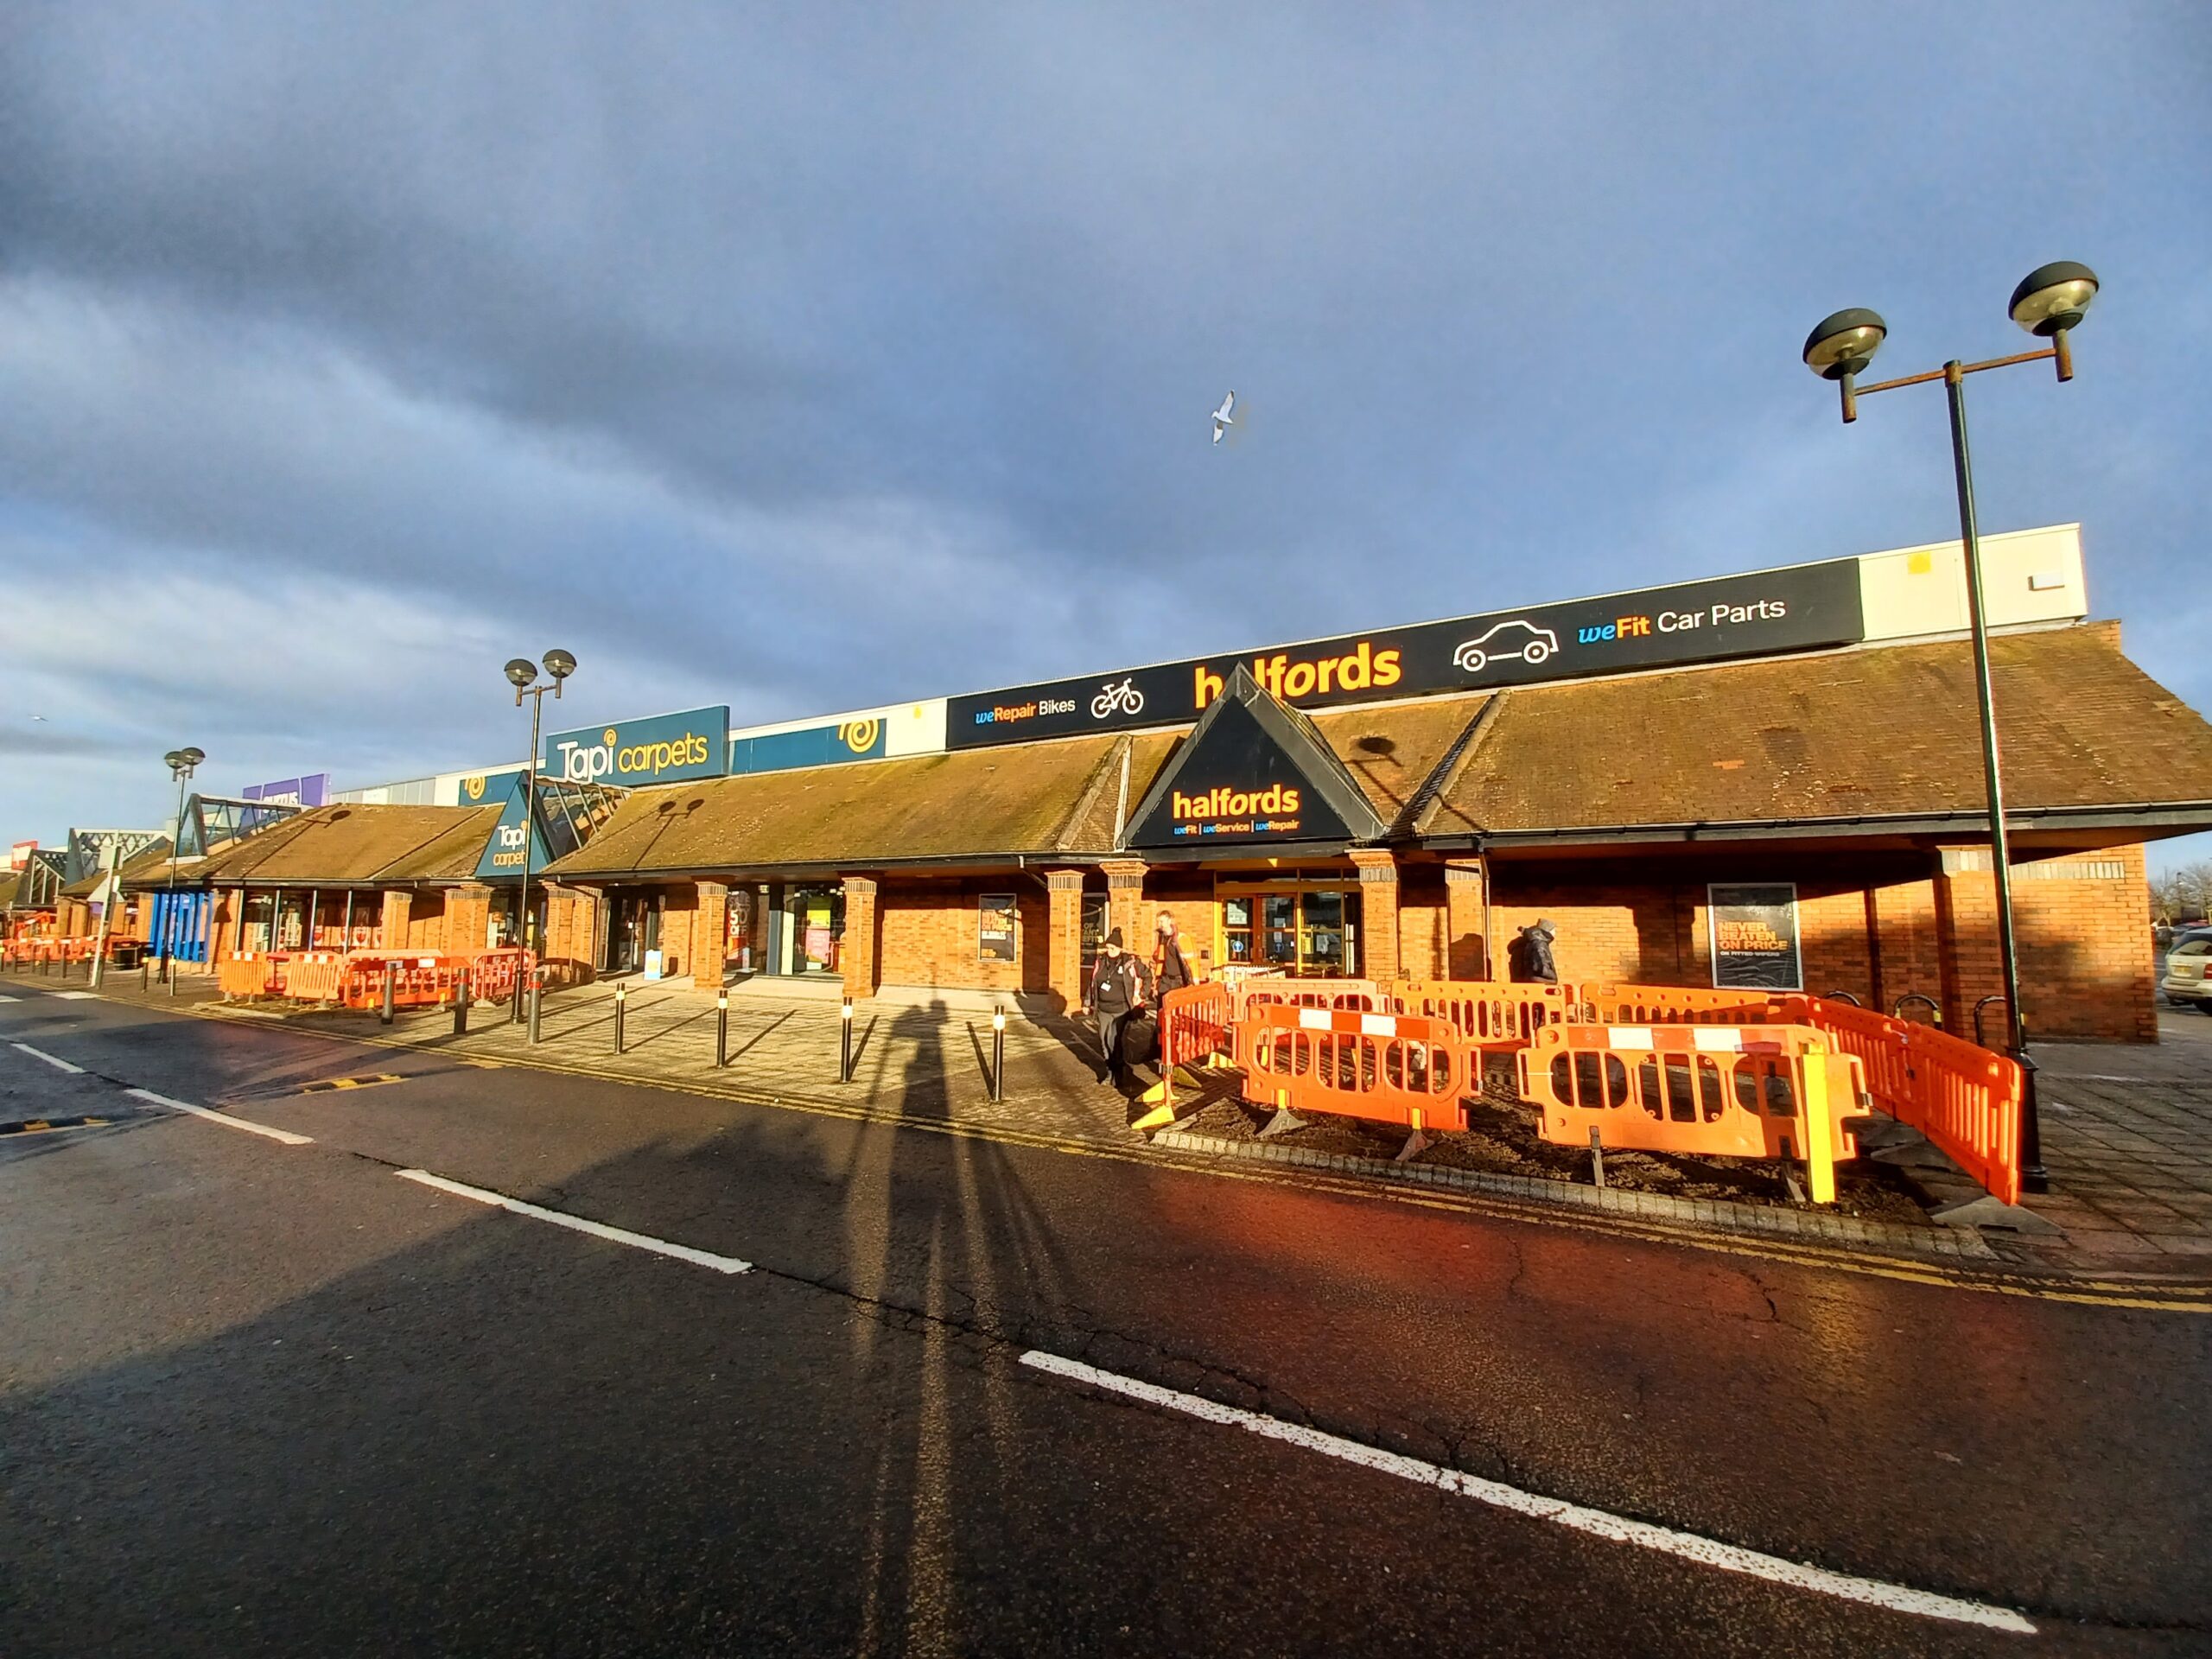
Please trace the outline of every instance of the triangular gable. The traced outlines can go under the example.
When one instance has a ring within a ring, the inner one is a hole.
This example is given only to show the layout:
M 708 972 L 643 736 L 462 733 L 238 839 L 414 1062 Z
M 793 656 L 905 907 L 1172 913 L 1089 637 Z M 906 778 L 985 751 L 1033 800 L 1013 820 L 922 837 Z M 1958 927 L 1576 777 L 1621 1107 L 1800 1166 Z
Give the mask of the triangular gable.
M 478 880 L 511 879 L 518 880 L 524 874 L 525 798 L 524 772 L 518 770 L 508 778 L 509 791 L 507 801 L 479 860 L 475 874 Z M 551 861 L 542 828 L 533 823 L 530 831 L 529 867 L 533 871 L 542 870 Z
M 1131 815 L 1122 844 L 1128 849 L 1161 852 L 1197 851 L 1209 847 L 1377 841 L 1388 830 L 1347 768 L 1308 721 L 1272 696 L 1240 664 Z

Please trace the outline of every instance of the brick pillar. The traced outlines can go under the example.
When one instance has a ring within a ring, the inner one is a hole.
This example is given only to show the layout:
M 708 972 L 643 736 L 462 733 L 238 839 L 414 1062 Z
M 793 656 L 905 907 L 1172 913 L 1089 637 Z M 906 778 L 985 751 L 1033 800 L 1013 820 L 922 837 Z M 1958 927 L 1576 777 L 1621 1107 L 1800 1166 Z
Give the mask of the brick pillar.
M 581 984 L 594 978 L 600 899 L 596 890 L 547 883 L 547 929 L 543 962 L 554 969 L 549 982 L 556 984 Z
M 1079 868 L 1048 871 L 1048 989 L 1058 1013 L 1072 1013 L 1081 1007 L 1084 988 L 1082 981 L 1081 912 L 1084 872 Z
M 880 982 L 880 935 L 878 879 L 873 875 L 848 874 L 843 876 L 845 912 L 840 963 L 846 995 L 857 1000 L 874 997 Z
M 1141 861 L 1118 860 L 1107 861 L 1103 865 L 1109 884 L 1108 927 L 1122 929 L 1125 948 L 1148 956 L 1151 933 L 1144 925 L 1143 885 L 1147 867 Z
M 245 893 L 243 889 L 225 889 L 219 893 L 215 902 L 215 915 L 211 935 L 211 972 L 213 963 L 243 949 Z
M 408 932 L 412 895 L 407 892 L 389 890 L 384 893 L 380 937 L 383 948 L 391 950 L 403 950 L 408 948 Z
M 2004 977 L 1998 932 L 1993 855 L 1987 846 L 1939 848 L 1939 869 L 1935 880 L 1937 933 L 1941 961 L 1941 992 L 1944 1026 L 1950 1033 L 1972 1039 L 1972 1008 L 1980 998 L 2004 992 Z M 1993 1004 L 1984 1021 L 1993 1031 L 1999 1009 Z M 2032 1008 L 2024 1010 L 2032 1028 Z
M 1398 876 L 1395 855 L 1386 849 L 1355 849 L 1350 855 L 1357 871 L 1362 894 L 1361 950 L 1357 976 L 1370 979 L 1391 979 L 1400 975 Z
M 486 883 L 467 883 L 448 890 L 445 906 L 447 952 L 472 957 L 486 948 L 493 889 Z
M 1482 858 L 1446 863 L 1447 974 L 1453 980 L 1487 980 L 1494 977 L 1490 963 L 1487 932 L 1487 868 Z
M 718 988 L 723 982 L 727 957 L 728 886 L 725 883 L 702 880 L 696 883 L 696 906 L 694 914 L 690 946 L 695 984 L 701 988 Z

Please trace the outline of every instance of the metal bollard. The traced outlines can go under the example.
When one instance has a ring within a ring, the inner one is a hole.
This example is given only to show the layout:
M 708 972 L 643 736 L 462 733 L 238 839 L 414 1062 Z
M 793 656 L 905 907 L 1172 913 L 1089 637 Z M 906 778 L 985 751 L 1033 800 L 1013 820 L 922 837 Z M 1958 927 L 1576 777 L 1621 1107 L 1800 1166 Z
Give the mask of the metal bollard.
M 470 997 L 470 982 L 468 971 L 464 968 L 457 978 L 454 1007 L 454 1035 L 461 1036 L 467 1034 Z
M 841 1049 L 838 1081 L 842 1085 L 849 1082 L 852 1066 L 852 1026 L 854 1009 L 852 999 L 848 997 L 842 1000 L 840 1014 L 841 1029 Z
M 397 964 L 392 960 L 386 959 L 380 1014 L 380 1023 L 386 1026 L 393 1024 L 395 1016 Z
M 164 961 L 164 976 L 168 984 L 169 995 L 174 998 L 178 993 L 178 981 L 173 961 L 165 957 Z
M 150 986 L 150 958 L 142 955 L 141 958 L 142 979 L 142 995 L 149 993 Z
M 728 1065 L 728 995 L 726 988 L 718 992 L 717 1001 L 716 1052 L 715 1065 L 718 1070 Z
M 530 988 L 530 1001 L 528 1018 L 528 1042 L 535 1046 L 540 1040 L 540 1006 L 543 985 L 533 975 Z
M 994 1103 L 1002 1100 L 1004 1069 L 1004 1045 L 1006 1017 L 1003 1008 L 995 1008 L 993 1014 L 994 1038 L 989 1097 Z
M 625 1017 L 626 996 L 626 983 L 618 982 L 615 988 L 613 1030 L 615 1053 L 619 1056 L 625 1052 Z

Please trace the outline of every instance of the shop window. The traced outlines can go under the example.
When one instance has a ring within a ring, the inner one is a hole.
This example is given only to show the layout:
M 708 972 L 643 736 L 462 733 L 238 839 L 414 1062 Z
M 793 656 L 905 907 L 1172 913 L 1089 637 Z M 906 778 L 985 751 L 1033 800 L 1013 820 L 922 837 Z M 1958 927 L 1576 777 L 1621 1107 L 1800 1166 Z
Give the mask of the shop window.
M 1224 962 L 1234 963 L 1253 963 L 1253 901 L 1249 897 L 1230 896 L 1222 900 Z

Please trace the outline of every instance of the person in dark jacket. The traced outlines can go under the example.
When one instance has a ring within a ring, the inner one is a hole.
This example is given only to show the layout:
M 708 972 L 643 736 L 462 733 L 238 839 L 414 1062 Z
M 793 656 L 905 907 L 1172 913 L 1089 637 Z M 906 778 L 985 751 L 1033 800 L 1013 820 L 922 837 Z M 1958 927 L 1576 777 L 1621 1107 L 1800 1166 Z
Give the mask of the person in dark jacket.
M 1557 983 L 1559 977 L 1551 947 L 1557 932 L 1552 920 L 1541 918 L 1533 925 L 1521 930 L 1510 949 L 1511 979 L 1516 982 Z
M 1153 972 L 1159 995 L 1163 1000 L 1170 991 L 1187 987 L 1194 981 L 1180 946 L 1175 920 L 1166 911 L 1161 911 L 1157 917 L 1157 944 L 1153 960 Z
M 1109 931 L 1102 945 L 1085 1001 L 1093 1019 L 1106 1070 L 1100 1081 L 1122 1086 L 1125 1077 L 1122 1045 L 1122 1027 L 1131 1015 L 1147 1003 L 1149 974 L 1141 960 L 1124 950 L 1122 931 L 1116 927 Z

